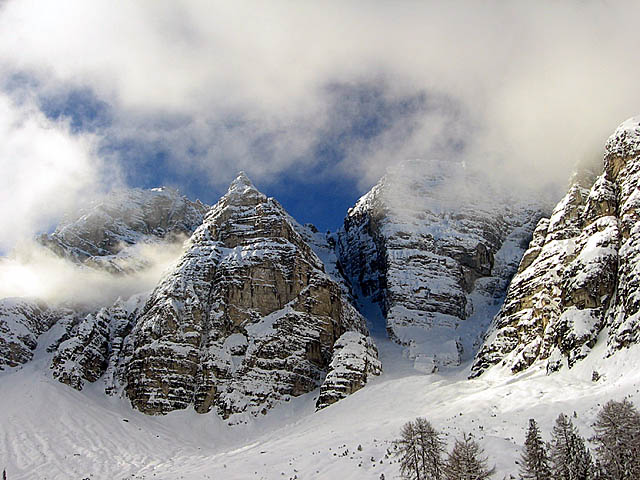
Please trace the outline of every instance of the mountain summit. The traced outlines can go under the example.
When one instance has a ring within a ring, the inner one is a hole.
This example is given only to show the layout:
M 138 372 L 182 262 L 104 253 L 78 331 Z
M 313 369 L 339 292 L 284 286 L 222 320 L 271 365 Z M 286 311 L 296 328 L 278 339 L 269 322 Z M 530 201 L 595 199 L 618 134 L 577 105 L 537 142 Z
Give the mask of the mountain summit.
M 346 300 L 339 285 L 324 273 L 324 265 L 300 235 L 279 203 L 259 192 L 244 173 L 240 173 L 189 240 L 187 250 L 174 269 L 157 286 L 125 341 L 129 345 L 117 361 L 122 374 L 114 377 L 121 385 L 108 386 L 112 391 L 123 390 L 137 409 L 149 414 L 164 413 L 192 405 L 201 414 L 214 408 L 224 417 L 242 412 L 263 413 L 281 401 L 315 390 L 328 378 L 333 383 L 325 388 L 324 405 L 330 397 L 334 401 L 364 385 L 368 376 L 380 372 L 375 347 L 369 339 L 364 319 Z M 345 372 L 340 360 L 346 351 L 359 352 L 360 358 Z M 349 383 L 337 381 L 335 375 L 348 375 Z

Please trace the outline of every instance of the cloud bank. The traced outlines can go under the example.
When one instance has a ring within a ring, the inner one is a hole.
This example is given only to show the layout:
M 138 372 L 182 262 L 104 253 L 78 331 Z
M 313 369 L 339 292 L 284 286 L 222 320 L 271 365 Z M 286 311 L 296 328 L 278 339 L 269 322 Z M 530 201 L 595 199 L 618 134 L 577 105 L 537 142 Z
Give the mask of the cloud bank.
M 394 2 L 226 2 L 222 1 L 128 2 L 115 9 L 110 1 L 64 1 L 53 4 L 24 0 L 7 2 L 0 14 L 0 55 L 2 72 L 26 72 L 37 79 L 41 91 L 70 87 L 88 88 L 113 107 L 112 122 L 102 133 L 117 143 L 111 151 L 119 155 L 128 144 L 136 154 L 158 152 L 170 170 L 208 175 L 212 184 L 226 183 L 240 167 L 260 181 L 276 181 L 283 172 L 306 172 L 324 162 L 323 175 L 354 175 L 363 189 L 377 179 L 387 166 L 407 157 L 463 155 L 510 179 L 522 177 L 528 182 L 565 182 L 572 165 L 587 156 L 598 156 L 607 133 L 640 108 L 640 92 L 635 86 L 640 68 L 633 55 L 640 45 L 634 22 L 640 12 L 638 2 L 619 1 L 517 2 L 508 1 Z M 386 109 L 376 113 L 389 123 L 372 137 L 343 137 L 339 158 L 325 158 L 317 151 L 344 112 L 333 103 L 331 85 L 377 89 L 387 106 L 422 97 L 441 99 L 438 108 L 426 103 L 407 115 L 393 115 Z
M 7 95 L 0 94 L 0 251 L 9 249 L 19 240 L 51 227 L 51 222 L 97 191 L 103 191 L 115 179 L 116 171 L 112 170 L 110 174 L 104 174 L 104 164 L 94 155 L 95 139 L 90 135 L 70 135 L 68 123 L 51 121 L 28 101 L 16 105 Z
M 15 297 L 28 297 L 41 299 L 51 304 L 63 304 L 93 307 L 98 306 L 109 306 L 119 297 L 126 299 L 133 294 L 150 292 L 157 284 L 162 275 L 173 267 L 184 251 L 182 238 L 172 242 L 166 242 L 139 244 L 129 248 L 130 261 L 132 269 L 127 274 L 116 274 L 79 265 L 56 255 L 46 248 L 33 242 L 24 242 L 14 249 L 10 257 L 0 258 L 0 298 Z M 122 258 L 119 265 L 126 268 L 126 259 Z M 139 268 L 143 263 L 145 268 Z

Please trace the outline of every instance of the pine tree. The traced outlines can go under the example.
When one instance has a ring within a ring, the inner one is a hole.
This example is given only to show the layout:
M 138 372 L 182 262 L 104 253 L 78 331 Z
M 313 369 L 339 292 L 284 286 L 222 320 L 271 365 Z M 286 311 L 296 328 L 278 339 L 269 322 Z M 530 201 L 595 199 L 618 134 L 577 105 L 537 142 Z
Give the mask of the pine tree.
M 403 477 L 412 480 L 442 480 L 443 462 L 442 456 L 445 451 L 445 444 L 440 435 L 426 419 L 418 418 L 413 422 L 409 422 L 404 425 L 401 432 L 401 438 L 395 442 L 398 447 L 397 453 L 400 457 L 400 469 Z
M 408 422 L 403 425 L 399 439 L 394 442 L 398 448 L 397 455 L 400 455 L 400 472 L 403 477 L 409 480 L 425 480 L 421 473 L 420 465 L 421 463 L 421 455 L 418 444 L 416 428 L 413 422 Z
M 464 433 L 462 440 L 456 439 L 454 446 L 448 457 L 444 471 L 446 480 L 485 480 L 490 478 L 495 472 L 495 468 L 488 469 L 488 459 L 484 456 L 484 452 L 477 442 L 469 435 Z
M 424 480 L 441 480 L 443 475 L 443 468 L 444 466 L 443 455 L 446 450 L 445 443 L 440 437 L 440 433 L 425 419 L 420 417 L 415 420 L 415 428 L 421 456 L 421 468 Z
M 622 480 L 640 478 L 640 415 L 631 402 L 626 399 L 621 402 L 610 401 L 605 404 L 600 411 L 593 426 L 596 434 L 591 439 L 596 445 L 596 456 L 606 477 L 612 480 Z
M 524 449 L 521 458 L 521 463 L 520 474 L 523 480 L 551 480 L 551 473 L 546 446 L 542 439 L 540 431 L 537 424 L 534 419 L 529 419 L 529 428 L 525 442 Z
M 586 448 L 584 441 L 571 421 L 566 415 L 560 414 L 553 429 L 550 456 L 552 464 L 552 477 L 556 480 L 591 480 L 594 468 L 590 453 Z

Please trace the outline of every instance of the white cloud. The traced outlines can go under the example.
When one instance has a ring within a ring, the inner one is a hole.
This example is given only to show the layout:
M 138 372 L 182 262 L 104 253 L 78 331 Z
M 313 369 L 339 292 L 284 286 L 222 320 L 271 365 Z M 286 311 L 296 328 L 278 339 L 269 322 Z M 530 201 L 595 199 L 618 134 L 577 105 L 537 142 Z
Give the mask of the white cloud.
M 296 2 L 158 1 L 113 3 L 105 0 L 48 2 L 17 0 L 6 2 L 0 14 L 0 68 L 5 74 L 24 70 L 38 77 L 43 85 L 88 85 L 116 108 L 110 134 L 163 145 L 177 164 L 176 170 L 193 169 L 195 175 L 208 174 L 214 183 L 224 183 L 241 167 L 262 182 L 314 164 L 313 147 L 335 118 L 328 107 L 327 83 L 364 84 L 384 80 L 386 96 L 392 99 L 424 93 L 449 98 L 463 116 L 459 122 L 446 111 L 430 111 L 409 119 L 398 118 L 381 136 L 347 146 L 346 157 L 335 174 L 357 176 L 363 188 L 377 178 L 387 165 L 405 158 L 448 152 L 437 145 L 447 136 L 465 141 L 468 160 L 477 162 L 509 181 L 521 177 L 528 182 L 564 184 L 572 166 L 586 157 L 599 157 L 604 140 L 618 123 L 640 110 L 640 91 L 634 84 L 640 73 L 634 54 L 640 49 L 635 23 L 640 13 L 638 1 L 515 2 L 511 1 L 391 2 Z M 154 126 L 144 119 L 178 116 L 184 120 L 172 128 Z M 266 138 L 265 152 L 253 148 Z M 228 126 L 239 118 L 241 125 Z
M 10 248 L 19 239 L 32 236 L 37 232 L 49 228 L 52 221 L 59 217 L 78 202 L 105 186 L 102 166 L 93 153 L 94 139 L 89 136 L 75 136 L 70 133 L 66 124 L 48 120 L 43 114 L 28 103 L 16 105 L 5 95 L 0 96 L 0 250 Z
M 65 304 L 92 306 L 109 306 L 119 297 L 126 299 L 132 295 L 151 291 L 157 284 L 163 273 L 167 272 L 176 262 L 184 251 L 183 238 L 171 243 L 140 244 L 129 248 L 131 266 L 138 268 L 126 274 L 116 274 L 79 265 L 56 255 L 46 248 L 34 242 L 28 241 L 20 243 L 14 250 L 10 257 L 0 258 L 0 298 L 15 297 L 28 297 L 41 299 L 52 304 Z M 126 259 L 122 257 L 119 266 L 126 266 Z M 145 264 L 145 268 L 139 269 L 141 264 Z
M 362 190 L 375 182 L 387 166 L 407 158 L 461 155 L 500 181 L 563 185 L 575 163 L 600 156 L 605 139 L 618 123 L 640 111 L 640 62 L 635 61 L 640 45 L 636 24 L 640 11 L 639 1 L 541 1 L 537 2 L 454 0 L 446 2 L 414 2 L 330 1 L 326 2 L 252 1 L 112 2 L 107 0 L 42 2 L 34 0 L 7 0 L 0 7 L 0 82 L 19 72 L 32 79 L 20 104 L 0 92 L 0 252 L 50 226 L 62 213 L 98 190 L 106 190 L 119 178 L 117 165 L 98 159 L 95 147 L 106 137 L 158 146 L 170 154 L 176 175 L 208 177 L 214 185 L 225 183 L 241 168 L 262 185 L 285 173 L 306 172 L 319 161 L 313 150 L 326 136 L 344 130 L 361 114 L 357 104 L 343 106 L 326 86 L 380 87 L 382 109 L 424 96 L 429 102 L 411 113 L 388 116 L 389 125 L 372 137 L 334 138 L 344 157 L 323 174 L 354 177 Z M 58 300 L 76 297 L 87 302 L 104 302 L 139 285 L 151 288 L 169 259 L 153 260 L 155 267 L 138 277 L 117 278 L 72 265 L 32 246 L 0 266 L 0 295 L 25 294 Z M 31 100 L 39 94 L 84 87 L 111 105 L 109 122 L 92 135 L 72 133 L 66 123 L 48 120 Z

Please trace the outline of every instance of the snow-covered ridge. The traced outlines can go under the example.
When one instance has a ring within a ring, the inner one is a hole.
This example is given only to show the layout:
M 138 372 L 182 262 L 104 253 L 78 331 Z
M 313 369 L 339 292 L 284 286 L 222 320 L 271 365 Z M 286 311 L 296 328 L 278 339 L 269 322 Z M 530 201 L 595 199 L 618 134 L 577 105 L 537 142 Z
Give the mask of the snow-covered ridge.
M 167 187 L 146 190 L 135 188 L 116 191 L 68 216 L 61 222 L 52 234 L 39 236 L 38 241 L 60 256 L 87 266 L 118 272 L 145 267 L 136 263 L 136 252 L 131 250 L 132 246 L 142 243 L 154 243 L 162 241 L 171 241 L 180 236 L 189 236 L 202 222 L 209 207 L 198 200 L 193 202 L 181 195 L 177 190 Z

